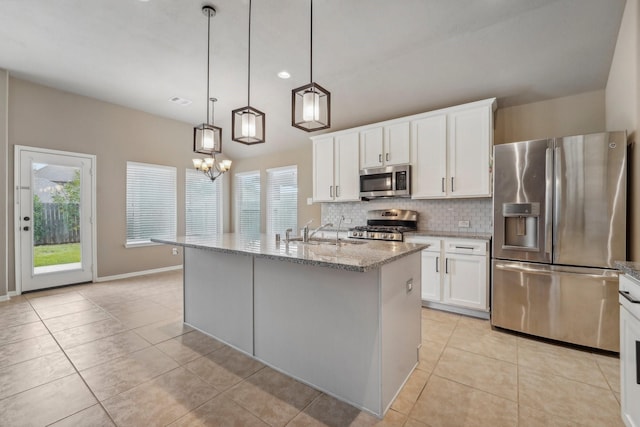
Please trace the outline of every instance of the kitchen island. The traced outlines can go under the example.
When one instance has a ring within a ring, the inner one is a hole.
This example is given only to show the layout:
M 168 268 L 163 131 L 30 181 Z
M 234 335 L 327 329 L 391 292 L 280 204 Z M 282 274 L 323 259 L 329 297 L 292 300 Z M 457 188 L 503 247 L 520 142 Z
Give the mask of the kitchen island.
M 249 237 L 233 234 L 216 236 L 181 237 L 174 240 L 151 239 L 155 242 L 184 247 L 184 322 L 280 371 L 378 417 L 382 417 L 417 364 L 421 341 L 420 254 L 425 245 L 393 242 L 317 242 L 275 242 L 274 238 L 264 235 Z

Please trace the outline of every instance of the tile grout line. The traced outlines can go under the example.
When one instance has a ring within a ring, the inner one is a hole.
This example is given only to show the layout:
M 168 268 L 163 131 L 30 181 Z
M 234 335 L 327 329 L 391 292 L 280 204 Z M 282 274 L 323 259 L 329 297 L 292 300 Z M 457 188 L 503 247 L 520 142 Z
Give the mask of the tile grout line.
M 62 352 L 65 357 L 73 368 L 75 372 L 82 381 L 85 386 L 89 391 L 96 401 L 101 407 L 105 413 L 115 426 L 117 426 L 117 424 L 106 409 L 102 403 L 95 394 L 73 362 L 69 357 L 64 349 L 60 344 L 49 328 L 44 322 L 39 313 L 35 309 L 29 300 L 28 301 L 31 306 L 42 323 L 47 330 L 52 339 L 54 340 Z M 90 405 L 89 407 L 81 409 L 80 411 L 74 413 L 55 421 L 52 424 L 67 418 L 85 410 L 91 407 Z M 89 300 L 92 304 L 94 302 Z

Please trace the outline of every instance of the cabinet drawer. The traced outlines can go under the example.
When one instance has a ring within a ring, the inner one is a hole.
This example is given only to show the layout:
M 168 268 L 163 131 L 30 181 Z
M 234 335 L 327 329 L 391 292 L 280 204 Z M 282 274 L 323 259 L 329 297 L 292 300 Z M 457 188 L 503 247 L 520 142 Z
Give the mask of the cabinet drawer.
M 430 246 L 427 248 L 423 251 L 434 252 L 441 252 L 441 247 L 442 241 L 440 238 L 436 238 L 425 236 L 409 236 L 404 240 L 408 243 L 427 244 Z
M 450 239 L 446 239 L 445 242 L 445 252 L 448 253 L 473 254 L 476 255 L 486 255 L 488 252 L 488 242 L 485 240 L 470 240 Z

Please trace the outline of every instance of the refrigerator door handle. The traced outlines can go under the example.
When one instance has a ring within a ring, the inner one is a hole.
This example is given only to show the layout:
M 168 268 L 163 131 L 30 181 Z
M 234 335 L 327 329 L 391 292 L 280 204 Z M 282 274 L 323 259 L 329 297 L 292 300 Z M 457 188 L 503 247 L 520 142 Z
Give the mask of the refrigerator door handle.
M 558 236 L 561 218 L 561 212 L 564 207 L 560 205 L 562 198 L 562 178 L 555 175 L 562 173 L 562 150 L 558 147 L 554 147 L 554 175 L 553 196 L 555 208 L 553 211 L 553 227 L 556 228 L 552 238 L 553 244 L 553 248 L 557 250 Z M 554 256 L 551 261 L 556 263 L 556 256 Z
M 547 147 L 545 155 L 545 213 L 544 236 L 544 248 L 545 254 L 548 254 L 549 261 L 551 261 L 552 241 L 552 226 L 553 204 L 553 160 L 553 149 Z

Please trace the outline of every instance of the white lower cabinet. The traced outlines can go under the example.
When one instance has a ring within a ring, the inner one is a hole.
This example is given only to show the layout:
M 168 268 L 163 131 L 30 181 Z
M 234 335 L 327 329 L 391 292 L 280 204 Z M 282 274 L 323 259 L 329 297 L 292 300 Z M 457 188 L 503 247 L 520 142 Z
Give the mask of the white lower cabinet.
M 623 274 L 620 278 L 620 289 L 624 294 L 619 296 L 620 306 L 620 345 L 621 389 L 621 415 L 626 427 L 640 427 L 640 371 L 640 282 Z
M 422 251 L 422 275 L 421 280 L 423 305 L 446 310 L 488 318 L 489 304 L 489 241 L 482 239 L 470 239 L 448 238 L 425 236 L 408 236 L 406 242 L 428 244 L 430 246 Z

